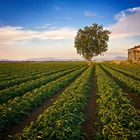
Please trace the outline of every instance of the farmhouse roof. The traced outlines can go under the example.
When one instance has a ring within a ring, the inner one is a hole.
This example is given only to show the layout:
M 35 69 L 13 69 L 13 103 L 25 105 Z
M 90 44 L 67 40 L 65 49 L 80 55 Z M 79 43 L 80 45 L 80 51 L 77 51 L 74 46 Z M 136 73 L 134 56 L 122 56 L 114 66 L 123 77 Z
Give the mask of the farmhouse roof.
M 140 45 L 139 45 L 137 46 L 136 46 L 132 48 L 128 49 L 129 50 L 140 48 Z

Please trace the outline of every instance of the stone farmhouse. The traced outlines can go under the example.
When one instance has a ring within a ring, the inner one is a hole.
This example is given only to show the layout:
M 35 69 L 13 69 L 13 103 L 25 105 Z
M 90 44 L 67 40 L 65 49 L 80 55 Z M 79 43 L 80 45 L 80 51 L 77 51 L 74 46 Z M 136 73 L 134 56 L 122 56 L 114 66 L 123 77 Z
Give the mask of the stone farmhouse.
M 128 60 L 131 62 L 135 62 L 133 63 L 137 62 L 135 63 L 140 63 L 140 45 L 136 46 L 132 48 L 128 49 Z

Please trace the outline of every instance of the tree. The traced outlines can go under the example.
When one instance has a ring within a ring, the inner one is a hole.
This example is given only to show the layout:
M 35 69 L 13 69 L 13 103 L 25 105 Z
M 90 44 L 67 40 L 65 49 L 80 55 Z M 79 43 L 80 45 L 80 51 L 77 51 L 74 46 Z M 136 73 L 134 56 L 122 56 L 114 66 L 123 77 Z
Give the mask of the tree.
M 79 29 L 75 38 L 74 46 L 77 50 L 77 53 L 83 56 L 89 63 L 90 66 L 92 63 L 92 59 L 94 56 L 101 55 L 102 53 L 107 51 L 108 46 L 107 42 L 109 41 L 109 35 L 111 32 L 107 30 L 104 30 L 102 26 L 98 26 L 100 25 L 94 23 L 93 25 L 88 27 L 89 26 L 84 27 L 84 29 Z

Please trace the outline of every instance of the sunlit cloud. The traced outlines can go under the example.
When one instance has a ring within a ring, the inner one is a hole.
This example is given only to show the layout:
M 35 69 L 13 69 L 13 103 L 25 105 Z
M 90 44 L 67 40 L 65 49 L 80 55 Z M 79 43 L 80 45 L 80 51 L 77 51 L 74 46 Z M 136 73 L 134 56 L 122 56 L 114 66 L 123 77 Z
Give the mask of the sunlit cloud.
M 35 38 L 38 34 L 36 31 L 26 30 L 25 29 L 21 27 L 16 27 L 6 26 L 4 27 L 0 27 L 0 43 L 2 42 L 6 42 L 6 43 L 10 41 L 22 40 Z
M 77 29 L 69 27 L 67 27 L 51 29 L 40 31 L 25 29 L 21 27 L 16 27 L 6 26 L 4 27 L 0 27 L 0 43 L 4 43 L 4 42 L 6 43 L 11 41 L 28 40 L 35 39 L 46 40 L 50 40 L 67 39 L 73 39 L 76 34 L 77 30 Z
M 139 33 L 140 27 L 140 7 L 136 7 L 132 8 L 129 8 L 125 10 L 123 10 L 118 13 L 114 16 L 114 18 L 116 21 L 117 22 L 105 28 L 109 29 L 111 32 L 109 44 L 108 50 L 104 57 L 106 58 L 107 57 L 124 56 L 127 57 L 127 49 L 131 48 L 140 43 L 138 38 L 140 38 L 140 31 Z
M 112 32 L 111 36 L 113 39 L 122 37 L 135 36 L 139 36 L 140 34 L 140 7 L 133 7 L 135 8 L 130 8 L 122 11 L 117 14 L 116 14 L 115 18 L 117 21 L 116 23 L 108 27 L 107 28 Z
M 78 56 L 79 57 L 74 50 L 73 44 L 74 38 L 78 29 L 71 27 L 55 28 L 57 27 L 52 28 L 52 27 L 44 29 L 40 31 L 40 28 L 36 29 L 32 28 L 33 29 L 26 29 L 21 27 L 3 26 L 4 27 L 0 27 L 0 54 L 1 58 L 16 59 L 25 59 L 33 57 L 38 57 L 42 56 L 47 57 L 56 56 L 57 58 L 61 58 L 74 57 L 74 58 Z
M 54 30 L 43 32 L 44 33 L 37 38 L 45 40 L 46 38 L 46 40 L 49 39 L 53 40 L 60 39 L 72 39 L 73 40 L 75 35 L 76 35 L 77 30 L 74 28 L 69 28 L 65 27 L 67 28 L 62 28 Z

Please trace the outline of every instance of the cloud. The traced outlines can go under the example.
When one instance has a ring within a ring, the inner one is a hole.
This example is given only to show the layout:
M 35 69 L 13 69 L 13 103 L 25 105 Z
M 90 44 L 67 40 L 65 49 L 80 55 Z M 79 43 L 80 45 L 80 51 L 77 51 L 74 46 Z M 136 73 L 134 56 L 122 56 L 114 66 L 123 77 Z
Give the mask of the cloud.
M 73 39 L 75 37 L 77 30 L 75 28 L 65 27 L 63 28 L 56 29 L 54 30 L 46 31 L 41 34 L 40 35 L 38 38 L 43 40 L 52 39 L 50 40 L 64 39 Z
M 112 32 L 111 37 L 114 38 L 127 37 L 136 36 L 140 36 L 140 7 L 133 7 L 135 8 L 130 8 L 122 11 L 115 15 L 115 20 L 118 21 L 114 24 L 107 27 L 107 29 L 108 29 Z
M 117 21 L 121 21 L 125 19 L 125 17 L 126 19 L 128 15 L 133 15 L 131 14 L 139 13 L 140 11 L 140 7 L 135 7 L 133 8 L 129 8 L 125 10 L 123 10 L 116 15 L 115 18 Z
M 16 27 L 7 26 L 3 27 L 0 27 L 0 43 L 2 43 L 7 42 L 5 43 L 12 41 L 21 40 L 25 39 L 24 40 L 35 38 L 38 34 L 36 31 L 26 30 L 21 27 Z
M 86 17 L 96 17 L 97 16 L 96 13 L 89 11 L 85 11 L 84 14 Z
M 77 29 L 70 27 L 56 28 L 54 29 L 52 28 L 41 31 L 37 31 L 29 29 L 25 29 L 21 27 L 15 27 L 7 26 L 3 26 L 5 27 L 0 27 L 0 43 L 7 43 L 12 41 L 27 40 L 35 39 L 46 40 L 50 40 L 67 39 L 73 39 L 76 34 L 77 30 Z

